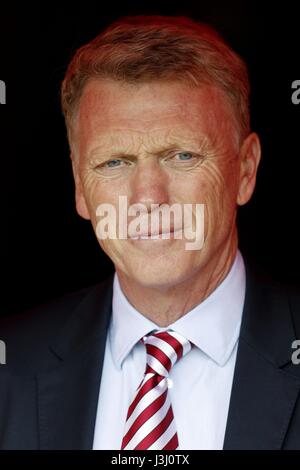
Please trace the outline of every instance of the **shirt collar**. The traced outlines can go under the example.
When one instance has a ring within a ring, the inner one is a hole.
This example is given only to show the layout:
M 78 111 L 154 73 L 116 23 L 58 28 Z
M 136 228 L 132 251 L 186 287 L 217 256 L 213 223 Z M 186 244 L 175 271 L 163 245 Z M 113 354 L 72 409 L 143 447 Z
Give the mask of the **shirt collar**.
M 172 329 L 188 339 L 219 365 L 223 366 L 229 358 L 238 339 L 245 296 L 245 269 L 242 254 L 238 250 L 234 262 L 228 274 L 222 282 L 206 299 L 183 316 L 167 327 L 162 328 L 137 311 L 129 302 L 121 289 L 117 274 L 115 272 L 113 287 L 112 318 L 109 332 L 112 355 L 116 366 L 120 369 L 123 361 L 138 341 L 152 330 L 163 331 L 167 329 Z

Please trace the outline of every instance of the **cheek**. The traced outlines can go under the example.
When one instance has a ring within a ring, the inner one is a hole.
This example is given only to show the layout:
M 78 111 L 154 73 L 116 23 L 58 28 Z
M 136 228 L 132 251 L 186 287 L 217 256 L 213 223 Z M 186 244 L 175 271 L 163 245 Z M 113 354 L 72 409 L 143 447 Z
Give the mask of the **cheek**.
M 126 196 L 128 193 L 128 185 L 122 182 L 111 179 L 110 180 L 102 178 L 101 179 L 92 173 L 86 173 L 82 180 L 84 197 L 95 233 L 97 228 L 97 223 L 101 220 L 101 216 L 97 216 L 97 210 L 101 204 L 109 204 L 115 209 L 115 221 L 118 228 L 119 210 L 119 196 Z M 109 253 L 114 247 L 117 242 L 109 239 L 103 240 L 98 239 L 101 246 L 104 251 Z
M 222 171 L 214 169 L 211 173 L 211 177 L 209 180 L 206 203 L 207 205 L 207 212 L 208 222 L 211 227 L 219 232 L 225 231 L 232 226 L 236 211 L 236 189 L 237 175 L 230 166 L 226 166 Z
M 191 203 L 202 203 L 207 204 L 213 201 L 217 202 L 219 199 L 224 189 L 225 183 L 222 172 L 218 168 L 211 165 L 212 166 L 202 167 L 193 173 L 187 174 L 183 177 L 173 180 L 172 189 L 171 193 L 177 196 L 175 197 L 182 202 Z
M 211 165 L 202 169 L 201 174 L 199 173 L 197 180 L 192 186 L 193 198 L 194 201 L 200 203 L 204 203 L 206 233 L 211 228 L 224 227 L 232 223 L 232 218 L 236 208 L 236 186 L 237 176 L 235 171 L 230 164 L 223 167 L 215 165 Z
M 85 201 L 88 207 L 92 220 L 95 220 L 96 210 L 100 203 L 115 203 L 112 199 L 112 195 L 115 194 L 109 182 L 101 180 L 92 173 L 84 173 L 81 180 L 82 182 L 83 190 Z
M 102 202 L 104 198 L 102 193 L 103 191 L 100 184 L 99 185 L 99 181 L 93 179 L 89 183 L 84 186 L 84 194 L 86 202 L 88 206 L 89 212 L 93 223 L 96 219 L 96 212 L 98 205 Z

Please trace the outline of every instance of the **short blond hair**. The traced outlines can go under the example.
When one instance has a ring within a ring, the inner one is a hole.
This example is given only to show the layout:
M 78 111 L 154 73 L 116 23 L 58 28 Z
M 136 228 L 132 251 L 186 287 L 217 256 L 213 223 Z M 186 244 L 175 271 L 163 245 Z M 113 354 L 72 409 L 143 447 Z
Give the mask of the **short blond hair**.
M 72 140 L 72 126 L 84 87 L 90 79 L 105 78 L 133 84 L 143 83 L 160 80 L 181 81 L 197 87 L 206 84 L 214 85 L 223 91 L 231 106 L 241 140 L 250 133 L 249 100 L 250 89 L 247 68 L 245 62 L 232 50 L 215 30 L 209 26 L 186 17 L 150 16 L 126 16 L 113 23 L 90 42 L 77 50 L 68 67 L 61 88 L 61 102 L 70 144 Z

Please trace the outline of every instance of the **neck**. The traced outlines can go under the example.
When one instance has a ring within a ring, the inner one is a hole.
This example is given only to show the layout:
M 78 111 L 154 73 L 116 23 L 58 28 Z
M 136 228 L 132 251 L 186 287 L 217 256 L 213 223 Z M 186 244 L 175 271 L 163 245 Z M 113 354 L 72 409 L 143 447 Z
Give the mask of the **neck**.
M 143 315 L 161 327 L 166 327 L 184 315 L 205 300 L 221 283 L 230 271 L 236 255 L 237 249 L 237 236 L 229 242 L 226 248 L 216 252 L 212 258 L 193 276 L 165 289 L 145 286 L 140 284 L 117 269 L 118 276 L 121 288 L 128 301 Z

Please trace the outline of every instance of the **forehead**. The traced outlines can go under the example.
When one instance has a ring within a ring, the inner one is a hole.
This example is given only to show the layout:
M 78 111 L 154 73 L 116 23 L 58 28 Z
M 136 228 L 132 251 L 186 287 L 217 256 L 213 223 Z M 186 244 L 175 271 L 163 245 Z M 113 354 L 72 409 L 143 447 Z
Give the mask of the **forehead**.
M 78 111 L 75 130 L 80 146 L 89 146 L 96 142 L 109 145 L 117 141 L 121 142 L 153 139 L 176 138 L 183 141 L 191 139 L 201 134 L 207 137 L 222 131 L 223 127 L 228 127 L 228 122 L 233 121 L 227 101 L 222 92 L 214 87 L 206 85 L 197 88 L 178 82 L 156 82 L 134 85 L 108 80 L 91 80 L 85 87 L 81 99 Z

